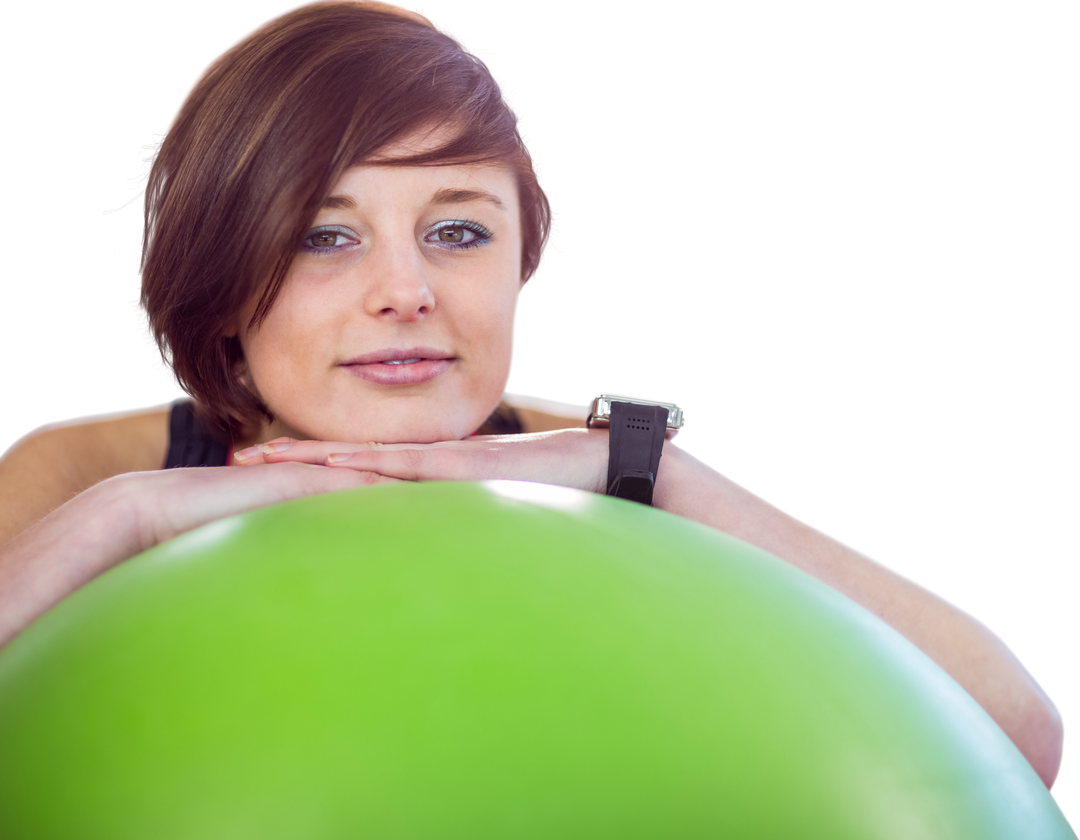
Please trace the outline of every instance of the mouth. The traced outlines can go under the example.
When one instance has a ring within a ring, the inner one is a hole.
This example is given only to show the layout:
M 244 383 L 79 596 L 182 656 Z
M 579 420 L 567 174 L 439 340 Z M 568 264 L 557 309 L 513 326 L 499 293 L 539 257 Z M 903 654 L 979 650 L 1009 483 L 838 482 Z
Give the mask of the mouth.
M 453 354 L 442 349 L 429 347 L 414 347 L 410 348 L 386 348 L 366 353 L 341 363 L 343 365 L 396 364 L 411 364 L 426 361 L 454 359 Z
M 436 379 L 448 371 L 457 361 L 453 358 L 435 358 L 411 357 L 403 360 L 383 360 L 365 363 L 349 363 L 340 366 L 348 373 L 367 382 L 382 386 L 402 386 L 419 385 Z

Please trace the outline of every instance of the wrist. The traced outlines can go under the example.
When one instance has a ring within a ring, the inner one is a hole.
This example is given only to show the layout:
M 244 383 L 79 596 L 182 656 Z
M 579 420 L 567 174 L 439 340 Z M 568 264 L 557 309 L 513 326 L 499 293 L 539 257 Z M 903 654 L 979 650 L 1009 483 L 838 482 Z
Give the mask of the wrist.
M 664 444 L 654 490 L 653 506 L 671 512 L 679 513 L 678 504 L 689 471 L 686 460 L 689 456 L 668 439 Z
M 58 568 L 64 591 L 60 592 L 57 601 L 115 566 L 140 553 L 153 545 L 143 527 L 146 518 L 143 512 L 153 496 L 145 480 L 154 473 L 124 473 L 105 480 L 83 492 L 38 524 L 47 525 L 53 516 L 59 514 L 52 533 L 54 550 L 58 552 Z
M 128 473 L 109 478 L 83 492 L 41 522 L 46 523 L 53 515 L 63 513 L 62 533 L 80 549 L 82 571 L 88 575 L 79 585 L 126 559 L 150 547 L 142 528 L 143 517 L 141 512 L 150 497 L 145 480 L 146 473 Z

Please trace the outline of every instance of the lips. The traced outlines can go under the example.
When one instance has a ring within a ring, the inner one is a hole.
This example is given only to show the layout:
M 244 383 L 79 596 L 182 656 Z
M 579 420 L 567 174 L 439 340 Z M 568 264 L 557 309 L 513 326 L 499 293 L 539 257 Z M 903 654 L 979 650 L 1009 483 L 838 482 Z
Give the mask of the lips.
M 373 365 L 379 362 L 406 362 L 415 357 L 424 362 L 442 360 L 442 358 L 454 358 L 454 354 L 434 348 L 426 347 L 414 347 L 412 348 L 389 348 L 376 351 L 352 358 L 347 362 L 342 362 L 341 365 Z M 391 367 L 403 367 L 403 365 L 391 365 Z
M 441 376 L 457 362 L 452 358 L 430 358 L 428 360 L 407 365 L 385 365 L 380 362 L 370 362 L 365 365 L 340 365 L 356 377 L 380 385 L 418 385 Z

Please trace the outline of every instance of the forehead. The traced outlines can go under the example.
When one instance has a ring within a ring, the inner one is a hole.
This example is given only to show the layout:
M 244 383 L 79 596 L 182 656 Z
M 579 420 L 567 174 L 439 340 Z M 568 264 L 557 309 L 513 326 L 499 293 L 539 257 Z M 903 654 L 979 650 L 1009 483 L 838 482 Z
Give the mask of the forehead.
M 445 127 L 426 128 L 382 149 L 372 160 L 378 162 L 378 166 L 359 164 L 348 167 L 338 180 L 334 192 L 361 185 L 364 180 L 376 180 L 410 188 L 451 192 L 473 189 L 500 193 L 503 204 L 514 201 L 517 195 L 516 184 L 511 166 L 507 163 L 459 164 L 440 166 L 393 166 L 394 158 L 406 158 L 444 146 L 454 133 Z
M 516 179 L 509 167 L 498 164 L 462 164 L 427 166 L 394 165 L 388 161 L 375 164 L 363 164 L 347 169 L 334 186 L 324 205 L 329 208 L 374 210 L 381 208 L 421 209 L 431 206 L 473 203 L 479 203 L 488 211 L 509 217 L 518 216 L 518 200 Z

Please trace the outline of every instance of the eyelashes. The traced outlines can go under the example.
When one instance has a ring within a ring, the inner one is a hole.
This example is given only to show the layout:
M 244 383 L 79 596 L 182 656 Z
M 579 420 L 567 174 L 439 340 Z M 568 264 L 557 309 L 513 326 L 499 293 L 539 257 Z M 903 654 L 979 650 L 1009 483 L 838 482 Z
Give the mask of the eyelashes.
M 443 220 L 429 227 L 423 234 L 423 241 L 442 250 L 459 251 L 485 246 L 493 239 L 493 233 L 477 222 L 469 220 Z M 321 225 L 310 230 L 301 242 L 300 248 L 301 252 L 316 255 L 326 255 L 343 252 L 361 245 L 360 236 L 350 228 L 340 225 Z

